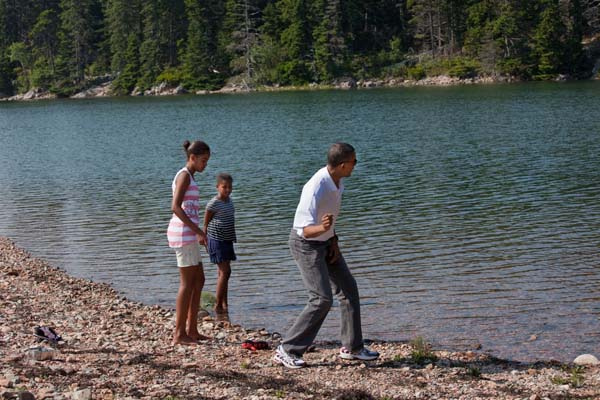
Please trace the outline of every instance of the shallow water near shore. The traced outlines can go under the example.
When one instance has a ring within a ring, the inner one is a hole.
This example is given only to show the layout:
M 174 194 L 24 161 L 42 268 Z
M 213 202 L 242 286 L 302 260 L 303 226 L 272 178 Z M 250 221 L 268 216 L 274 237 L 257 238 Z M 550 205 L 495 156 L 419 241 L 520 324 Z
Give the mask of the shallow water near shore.
M 328 144 L 342 139 L 355 145 L 359 162 L 352 177 L 348 179 L 338 226 L 343 251 L 361 290 L 364 335 L 368 338 L 407 340 L 419 334 L 441 347 L 468 349 L 479 347 L 497 356 L 521 360 L 556 358 L 568 362 L 581 353 L 600 353 L 600 86 L 599 82 L 559 84 L 540 83 L 469 87 L 396 89 L 343 92 L 337 91 L 145 98 L 43 101 L 31 103 L 0 103 L 0 233 L 73 275 L 109 283 L 133 300 L 173 307 L 179 276 L 164 235 L 170 214 L 170 180 L 184 162 L 181 142 L 198 136 L 209 143 L 213 151 L 206 172 L 196 176 L 204 202 L 215 194 L 213 175 L 224 170 L 234 175 L 234 196 L 239 241 L 230 288 L 231 321 L 284 333 L 304 305 L 306 295 L 286 242 L 301 186 L 322 165 Z M 332 309 L 318 339 L 338 339 L 338 309 Z M 214 292 L 216 269 L 205 257 L 206 289 Z

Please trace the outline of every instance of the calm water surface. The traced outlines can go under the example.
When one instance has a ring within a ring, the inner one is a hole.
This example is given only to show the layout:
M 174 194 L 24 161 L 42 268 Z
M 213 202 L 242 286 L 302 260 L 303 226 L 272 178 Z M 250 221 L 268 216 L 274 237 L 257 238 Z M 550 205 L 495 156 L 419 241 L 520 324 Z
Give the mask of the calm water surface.
M 179 279 L 174 256 L 167 246 L 165 233 L 170 215 L 170 186 L 173 175 L 185 163 L 181 145 L 184 139 L 203 138 L 214 149 L 206 171 L 197 176 L 204 202 L 215 194 L 214 175 L 222 170 L 233 174 L 238 236 L 238 257 L 230 284 L 231 321 L 284 333 L 305 303 L 306 295 L 286 242 L 302 184 L 323 164 L 328 144 L 345 140 L 356 146 L 359 164 L 347 182 L 338 229 L 343 250 L 360 286 L 365 337 L 407 341 L 419 334 L 441 347 L 464 349 L 479 345 L 494 355 L 522 360 L 554 358 L 567 361 L 582 353 L 600 353 L 600 83 L 573 83 L 333 92 L 276 93 L 224 96 L 79 100 L 24 103 L 0 103 L 0 233 L 73 275 L 109 283 L 132 299 L 173 308 Z M 318 339 L 338 339 L 338 311 L 333 308 Z M 216 269 L 205 257 L 206 289 L 214 293 Z

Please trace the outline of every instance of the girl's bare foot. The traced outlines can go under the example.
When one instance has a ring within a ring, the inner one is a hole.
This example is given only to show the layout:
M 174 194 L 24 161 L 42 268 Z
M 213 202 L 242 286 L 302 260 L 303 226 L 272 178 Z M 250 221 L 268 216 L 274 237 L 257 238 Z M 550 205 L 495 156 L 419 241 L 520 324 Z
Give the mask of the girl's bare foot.
M 216 306 L 215 305 L 214 310 L 216 314 L 221 314 L 228 313 L 228 308 L 225 306 Z
M 197 344 L 197 340 L 195 340 L 191 337 L 186 335 L 182 336 L 175 336 L 173 339 L 172 344 L 175 345 L 179 344 L 182 345 L 193 345 Z
M 211 337 L 203 335 L 197 332 L 195 333 L 190 333 L 189 336 L 191 338 L 197 342 L 197 341 L 201 341 L 210 340 L 211 338 Z

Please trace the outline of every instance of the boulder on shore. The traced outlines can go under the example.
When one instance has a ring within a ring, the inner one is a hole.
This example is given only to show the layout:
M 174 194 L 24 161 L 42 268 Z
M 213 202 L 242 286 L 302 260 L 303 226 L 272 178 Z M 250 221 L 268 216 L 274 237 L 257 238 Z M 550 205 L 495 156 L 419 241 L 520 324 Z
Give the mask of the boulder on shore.
M 162 96 L 175 95 L 187 93 L 183 86 L 179 85 L 175 87 L 170 86 L 167 82 L 161 82 L 159 85 L 151 87 L 150 89 L 144 91 L 143 94 L 145 96 Z
M 573 362 L 574 364 L 579 365 L 591 365 L 595 366 L 596 365 L 600 365 L 600 361 L 593 355 L 589 354 L 582 354 L 575 358 Z
M 357 87 L 357 83 L 355 79 L 350 77 L 346 77 L 348 78 L 342 78 L 338 80 L 334 83 L 335 88 L 348 90 L 351 89 L 356 89 Z
M 111 82 L 107 82 L 97 86 L 93 87 L 75 94 L 70 97 L 76 99 L 83 98 L 106 97 L 111 94 Z
M 23 94 L 19 94 L 6 98 L 7 101 L 17 101 L 32 100 L 51 99 L 56 98 L 56 95 L 44 90 L 40 88 L 32 88 L 27 92 Z

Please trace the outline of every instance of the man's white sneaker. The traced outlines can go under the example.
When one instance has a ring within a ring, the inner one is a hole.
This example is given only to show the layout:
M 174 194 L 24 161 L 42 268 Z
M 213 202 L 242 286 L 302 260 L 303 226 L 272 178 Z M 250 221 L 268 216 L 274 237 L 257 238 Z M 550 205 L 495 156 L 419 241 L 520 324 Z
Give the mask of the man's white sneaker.
M 275 354 L 272 359 L 276 362 L 281 364 L 288 368 L 292 368 L 295 369 L 305 367 L 306 365 L 305 361 L 301 358 L 293 355 L 287 352 L 283 349 L 282 345 L 279 345 L 276 350 Z
M 358 351 L 352 352 L 346 348 L 342 347 L 339 354 L 342 359 L 353 360 L 366 360 L 364 361 L 374 360 L 379 357 L 379 353 L 375 351 L 372 351 L 366 347 L 364 347 Z

